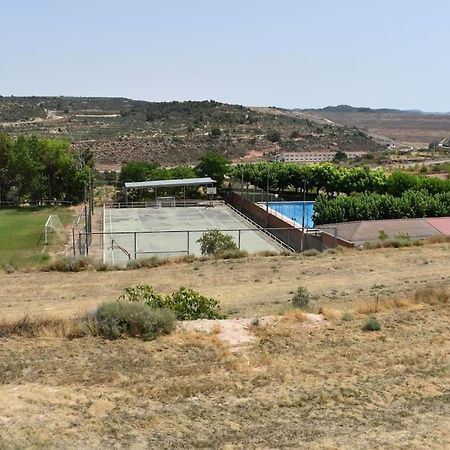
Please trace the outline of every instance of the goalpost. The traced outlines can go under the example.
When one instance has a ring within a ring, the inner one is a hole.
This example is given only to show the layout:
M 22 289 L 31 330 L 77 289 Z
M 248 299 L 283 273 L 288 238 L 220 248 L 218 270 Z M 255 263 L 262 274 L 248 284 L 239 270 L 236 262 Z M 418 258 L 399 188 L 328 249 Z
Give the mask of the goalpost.
M 174 197 L 157 197 L 156 200 L 156 206 L 159 207 L 175 207 L 176 205 L 176 198 Z
M 51 214 L 48 218 L 45 224 L 44 229 L 44 239 L 45 245 L 48 245 L 49 241 L 49 236 L 51 233 L 55 233 L 60 235 L 64 233 L 64 228 L 60 219 L 57 215 L 53 214 Z

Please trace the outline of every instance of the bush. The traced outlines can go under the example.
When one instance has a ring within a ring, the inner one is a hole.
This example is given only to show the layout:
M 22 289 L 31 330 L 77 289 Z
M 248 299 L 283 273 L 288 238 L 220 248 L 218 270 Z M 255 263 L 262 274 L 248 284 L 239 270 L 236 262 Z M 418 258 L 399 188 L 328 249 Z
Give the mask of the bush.
M 248 252 L 244 250 L 234 249 L 230 250 L 226 250 L 220 253 L 216 254 L 217 257 L 223 259 L 236 259 L 243 258 L 248 256 Z
M 307 289 L 306 287 L 300 286 L 295 293 L 291 300 L 292 304 L 294 307 L 303 309 L 307 307 L 311 299 L 311 295 Z
M 311 249 L 303 251 L 302 255 L 306 257 L 311 257 L 319 255 L 321 253 L 318 250 L 314 249 Z
M 93 265 L 91 260 L 86 257 L 81 257 L 67 256 L 65 257 L 60 257 L 55 260 L 51 262 L 46 266 L 46 270 L 52 271 L 67 272 L 78 272 L 82 270 L 92 269 Z
M 170 295 L 165 298 L 165 307 L 175 312 L 178 320 L 214 319 L 221 319 L 227 317 L 221 313 L 218 300 L 206 297 L 195 291 L 188 288 L 182 287 L 171 295 Z
M 269 130 L 266 136 L 269 141 L 274 143 L 279 141 L 281 138 L 281 133 L 275 130 Z
M 379 321 L 377 319 L 373 318 L 369 318 L 364 324 L 362 328 L 363 331 L 377 331 L 381 330 L 381 325 Z
M 213 229 L 205 232 L 197 241 L 200 245 L 202 255 L 215 255 L 223 253 L 227 251 L 237 250 L 237 246 L 234 241 L 232 236 L 225 234 L 217 229 Z
M 137 285 L 133 287 L 127 287 L 123 289 L 124 293 L 120 296 L 118 301 L 125 302 L 136 302 L 145 303 L 149 306 L 155 308 L 165 308 L 165 301 L 163 296 L 159 294 L 154 291 L 153 287 L 146 285 Z
M 136 285 L 138 286 L 125 288 L 124 292 L 118 301 L 123 302 L 142 303 L 153 309 L 166 309 L 174 312 L 178 320 L 215 319 L 226 318 L 221 312 L 218 301 L 204 296 L 194 290 L 182 287 L 178 291 L 166 296 L 156 293 L 152 287 L 147 285 Z
M 162 309 L 155 309 L 149 308 L 146 304 L 133 302 L 129 303 L 120 301 L 116 302 L 105 303 L 99 306 L 92 319 L 86 321 L 86 329 L 89 329 L 91 333 L 100 335 L 109 339 L 117 339 L 123 337 L 139 337 L 145 340 L 155 339 L 159 335 L 171 333 L 175 327 L 175 316 L 173 312 Z

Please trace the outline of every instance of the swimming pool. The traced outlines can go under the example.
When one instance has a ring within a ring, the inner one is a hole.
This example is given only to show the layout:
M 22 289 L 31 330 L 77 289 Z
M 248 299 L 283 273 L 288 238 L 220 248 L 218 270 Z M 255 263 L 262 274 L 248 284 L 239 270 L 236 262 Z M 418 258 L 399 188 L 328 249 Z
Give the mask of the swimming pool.
M 292 201 L 290 202 L 269 202 L 268 205 L 271 209 L 293 221 L 297 222 L 301 227 L 302 223 L 303 207 L 303 203 L 305 204 L 304 208 L 305 212 L 305 227 L 312 228 L 314 227 L 313 216 L 314 211 L 313 207 L 315 202 L 309 201 L 305 202 L 299 201 Z

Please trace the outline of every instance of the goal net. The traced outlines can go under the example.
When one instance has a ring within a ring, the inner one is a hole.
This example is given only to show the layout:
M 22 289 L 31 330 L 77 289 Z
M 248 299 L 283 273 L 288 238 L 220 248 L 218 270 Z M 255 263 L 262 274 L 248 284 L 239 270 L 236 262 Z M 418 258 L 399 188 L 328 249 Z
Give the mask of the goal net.
M 157 197 L 156 202 L 156 206 L 159 207 L 175 207 L 176 205 L 176 201 L 175 197 Z
M 46 246 L 49 243 L 50 235 L 55 234 L 58 236 L 63 236 L 64 234 L 64 228 L 60 219 L 57 215 L 51 214 L 48 218 L 45 224 L 44 229 L 44 238 Z

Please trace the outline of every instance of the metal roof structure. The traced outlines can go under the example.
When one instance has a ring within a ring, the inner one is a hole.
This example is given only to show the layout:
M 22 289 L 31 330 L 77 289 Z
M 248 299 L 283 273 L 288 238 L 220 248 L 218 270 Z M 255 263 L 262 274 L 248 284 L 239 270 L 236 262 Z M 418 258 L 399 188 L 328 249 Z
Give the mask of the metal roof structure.
M 183 186 L 204 185 L 213 184 L 217 182 L 209 177 L 205 177 L 203 178 L 190 178 L 182 179 L 162 180 L 158 180 L 138 182 L 126 182 L 125 185 L 126 189 L 133 188 L 148 188 L 171 187 Z

